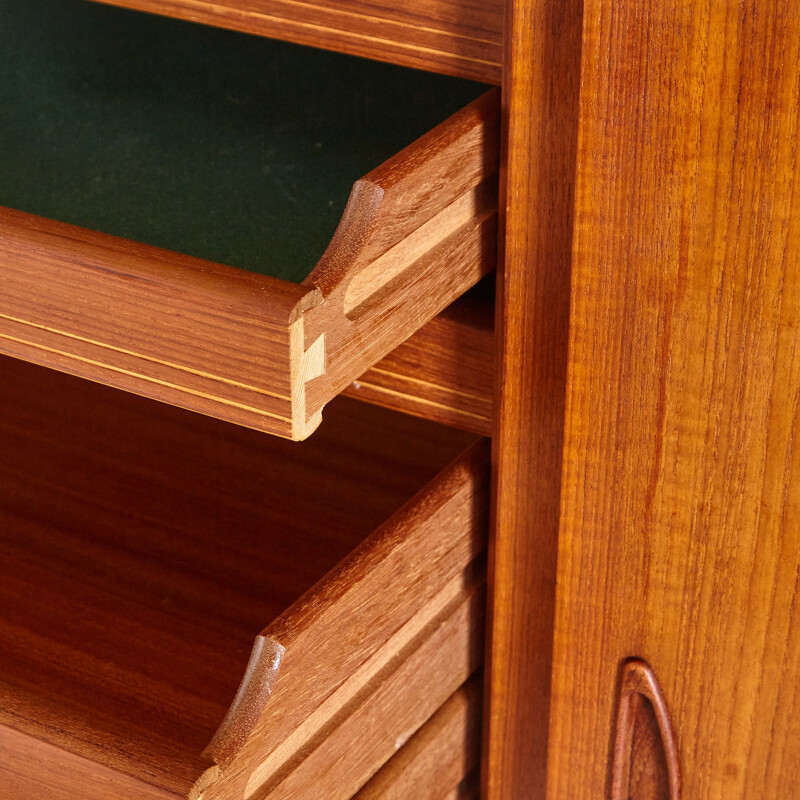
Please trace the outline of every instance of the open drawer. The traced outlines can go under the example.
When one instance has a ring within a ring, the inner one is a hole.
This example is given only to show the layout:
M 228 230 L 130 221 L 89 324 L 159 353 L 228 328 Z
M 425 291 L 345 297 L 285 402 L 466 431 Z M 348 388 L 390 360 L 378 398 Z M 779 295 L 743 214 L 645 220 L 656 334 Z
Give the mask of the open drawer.
M 494 90 L 446 117 L 483 90 L 476 84 L 216 29 L 73 0 L 9 0 L 0 5 L 2 87 L 0 127 L 0 213 L 0 352 L 292 439 L 303 439 L 318 426 L 324 405 L 494 267 L 499 115 Z
M 0 518 L 0 784 L 12 799 L 214 798 L 352 797 L 481 664 L 488 461 L 484 443 L 469 434 L 344 398 L 331 403 L 326 424 L 313 439 L 300 445 L 5 357 L 0 360 Z

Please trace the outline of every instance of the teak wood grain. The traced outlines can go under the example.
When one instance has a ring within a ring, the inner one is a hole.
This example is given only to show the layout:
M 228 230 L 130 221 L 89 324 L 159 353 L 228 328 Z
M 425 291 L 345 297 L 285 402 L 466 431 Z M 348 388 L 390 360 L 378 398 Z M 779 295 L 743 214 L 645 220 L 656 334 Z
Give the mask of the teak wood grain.
M 489 639 L 482 780 L 485 799 L 543 798 L 546 764 L 556 565 L 569 314 L 570 265 L 580 59 L 581 0 L 510 0 L 507 5 L 503 150 L 504 180 L 501 189 L 501 228 L 506 251 L 499 261 L 497 303 L 497 393 L 493 462 L 495 466 L 494 508 L 489 571 Z
M 492 299 L 482 297 L 475 299 L 467 295 L 457 300 L 355 381 L 343 391 L 345 395 L 487 436 L 492 434 L 495 372 L 495 348 Z
M 45 796 L 49 800 L 75 800 L 78 796 L 83 800 L 183 800 L 183 796 L 156 787 L 142 780 L 126 775 L 81 756 L 69 753 L 51 744 L 0 724 L 0 795 L 5 800 L 42 800 Z
M 100 0 L 106 3 L 203 23 L 446 74 L 499 84 L 502 64 L 503 4 L 500 0 L 337 0 L 177 0 Z
M 236 702 L 206 752 L 218 763 L 200 782 L 194 797 L 210 800 L 260 796 L 269 788 L 277 796 L 336 771 L 317 761 L 340 756 L 340 752 L 324 745 L 338 723 L 348 727 L 347 712 L 367 700 L 376 710 L 369 713 L 373 725 L 379 721 L 381 735 L 395 738 L 412 733 L 404 714 L 413 709 L 427 709 L 427 715 L 416 719 L 417 728 L 481 662 L 482 636 L 473 624 L 447 622 L 457 613 L 474 622 L 481 616 L 484 567 L 475 561 L 484 550 L 488 496 L 485 445 L 481 442 L 426 486 L 425 492 L 398 512 L 345 561 L 261 635 L 267 645 L 253 653 L 257 662 L 279 648 L 284 652 L 268 702 L 264 696 L 255 719 L 247 710 L 249 704 Z M 354 758 L 343 765 L 348 775 L 342 786 L 360 776 L 350 793 L 359 789 L 381 763 L 371 762 L 373 772 L 357 773 L 356 754 L 369 758 L 372 748 L 383 743 L 375 733 L 350 750 Z M 418 698 L 386 688 L 391 674 L 400 670 L 399 686 L 421 680 Z M 245 697 L 258 690 L 246 677 L 238 696 Z M 444 662 L 437 670 L 437 651 Z
M 339 228 L 322 260 L 302 286 L 258 275 L 14 211 L 0 209 L 0 352 L 285 437 L 302 440 L 317 427 L 325 404 L 493 268 L 498 115 L 496 94 L 490 91 L 356 183 Z
M 395 753 L 403 741 L 415 732 L 482 661 L 485 596 L 482 579 L 480 588 L 451 604 L 408 649 L 397 654 L 393 664 L 397 669 L 383 672 L 373 694 L 367 700 L 347 709 L 341 721 L 333 720 L 333 726 L 311 751 L 299 754 L 300 763 L 291 763 L 263 783 L 258 783 L 264 776 L 260 773 L 248 786 L 247 798 L 289 800 L 316 794 L 329 800 L 349 800 Z
M 678 747 L 670 715 L 657 677 L 651 667 L 641 659 L 633 658 L 623 663 L 620 671 L 610 793 L 611 800 L 680 800 L 681 796 Z
M 452 792 L 458 792 L 480 760 L 481 674 L 474 676 L 447 700 L 431 719 L 418 731 L 352 800 L 406 800 L 410 797 L 445 798 Z
M 569 369 L 548 794 L 552 800 L 602 798 L 607 789 L 617 673 L 625 658 L 646 659 L 658 677 L 677 738 L 684 798 L 722 800 L 797 797 L 800 766 L 800 627 L 798 616 L 800 469 L 800 86 L 800 16 L 794 2 L 641 3 L 636 0 L 586 0 L 584 34 Z
M 499 162 L 499 93 L 492 90 L 474 102 L 357 183 L 329 247 L 305 283 L 321 295 L 321 301 L 304 314 L 306 353 L 319 345 L 324 351 L 323 375 L 308 376 L 304 394 L 307 418 L 318 415 L 325 403 L 495 267 L 496 246 L 497 174 Z
M 344 399 L 331 405 L 329 425 L 312 442 L 294 444 L 8 358 L 0 362 L 0 542 L 5 572 L 0 587 L 0 716 L 3 756 L 0 760 L 0 786 L 19 784 L 38 797 L 80 778 L 82 799 L 114 798 L 143 782 L 154 797 L 185 796 L 211 761 L 201 754 L 223 719 L 245 669 L 254 637 L 271 618 L 294 633 L 286 642 L 285 674 L 304 681 L 303 667 L 319 674 L 326 666 L 313 663 L 313 644 L 293 667 L 293 642 L 303 639 L 305 608 L 325 625 L 336 616 L 332 605 L 349 590 L 331 576 L 286 616 L 280 616 L 321 577 L 346 558 L 338 573 L 346 581 L 366 566 L 348 555 L 472 441 L 473 436 Z M 469 464 L 486 473 L 475 451 L 437 483 L 465 500 L 454 474 Z M 426 505 L 436 521 L 437 497 L 424 496 L 399 512 L 399 520 L 413 521 Z M 435 576 L 420 565 L 413 585 L 425 596 L 437 596 Z M 376 579 L 361 573 L 360 585 L 385 590 Z M 464 533 L 479 550 L 480 529 Z M 470 502 L 459 503 L 461 520 L 468 521 Z M 397 639 L 390 619 L 383 620 L 383 631 Z M 369 630 L 367 644 L 377 645 L 380 633 Z M 381 535 L 384 549 L 399 530 Z M 340 659 L 336 679 L 349 677 Z

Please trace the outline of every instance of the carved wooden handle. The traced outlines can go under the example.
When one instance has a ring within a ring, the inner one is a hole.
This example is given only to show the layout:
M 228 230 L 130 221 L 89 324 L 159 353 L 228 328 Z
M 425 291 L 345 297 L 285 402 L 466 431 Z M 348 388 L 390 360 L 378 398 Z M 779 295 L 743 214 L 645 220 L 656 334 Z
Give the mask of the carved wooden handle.
M 647 662 L 637 658 L 624 662 L 620 682 L 616 732 L 613 757 L 611 795 L 612 800 L 680 800 L 681 788 L 677 745 L 667 707 L 655 674 Z

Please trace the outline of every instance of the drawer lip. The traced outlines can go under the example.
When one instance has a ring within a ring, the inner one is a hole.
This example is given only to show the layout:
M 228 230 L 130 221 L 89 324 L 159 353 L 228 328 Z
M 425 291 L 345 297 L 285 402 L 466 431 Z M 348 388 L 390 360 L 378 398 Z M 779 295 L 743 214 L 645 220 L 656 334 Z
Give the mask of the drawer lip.
M 494 267 L 499 112 L 497 91 L 492 89 L 355 183 L 347 209 L 329 247 L 304 284 L 298 285 L 7 209 L 0 211 L 0 352 L 291 439 L 304 439 L 319 425 L 323 405 Z M 361 284 L 359 308 L 346 307 L 350 283 L 379 259 L 396 260 L 391 280 L 385 282 L 382 269 Z

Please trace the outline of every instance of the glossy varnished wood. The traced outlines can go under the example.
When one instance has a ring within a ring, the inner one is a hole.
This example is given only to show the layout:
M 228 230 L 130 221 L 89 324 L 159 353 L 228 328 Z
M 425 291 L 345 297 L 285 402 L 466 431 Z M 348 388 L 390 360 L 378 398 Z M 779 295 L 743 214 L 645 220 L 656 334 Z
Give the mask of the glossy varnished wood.
M 502 64 L 503 3 L 499 0 L 315 0 L 303 2 L 296 0 L 102 0 L 112 4 L 204 23 L 423 69 L 499 84 Z
M 324 405 L 494 267 L 498 115 L 496 93 L 489 92 L 357 182 L 340 225 L 325 255 L 302 286 L 5 209 L 0 209 L 0 352 L 292 439 L 305 439 L 319 424 Z
M 543 797 L 546 766 L 550 676 L 568 328 L 571 238 L 580 56 L 581 2 L 514 0 L 507 5 L 505 86 L 503 99 L 505 180 L 501 190 L 504 225 L 505 256 L 498 274 L 497 322 L 498 372 L 494 447 L 495 481 L 495 515 L 490 566 L 490 642 L 487 681 L 483 772 L 484 796 L 490 800 Z
M 255 780 L 247 785 L 246 797 L 256 800 L 271 798 L 286 800 L 315 795 L 335 800 L 349 800 L 395 753 L 404 740 L 428 720 L 447 699 L 449 695 L 482 661 L 485 594 L 482 590 L 471 592 L 465 599 L 450 607 L 446 613 L 433 622 L 425 640 L 415 644 L 412 653 L 399 652 L 395 661 L 398 669 L 383 674 L 373 696 L 349 709 L 345 718 L 331 730 L 312 752 L 302 754 L 302 760 L 261 784 Z M 220 796 L 233 798 L 240 795 L 224 792 Z
M 678 746 L 672 721 L 656 675 L 650 666 L 641 659 L 633 658 L 623 663 L 620 672 L 617 705 L 616 725 L 611 778 L 611 800 L 681 800 L 681 791 Z
M 303 388 L 306 418 L 318 417 L 324 404 L 494 268 L 496 258 L 497 176 L 499 161 L 499 92 L 491 90 L 356 183 L 342 220 L 325 254 L 304 284 L 319 294 L 321 300 L 304 314 L 305 354 L 312 354 L 317 347 L 325 354 L 319 375 L 308 375 Z
M 40 800 L 44 797 L 54 800 L 75 800 L 77 791 L 82 800 L 182 800 L 182 796 L 156 787 L 143 780 L 126 775 L 81 756 L 66 752 L 58 747 L 34 737 L 0 725 L 0 777 L 4 800 Z
M 7 209 L 0 210 L 0 352 L 252 427 L 292 436 L 292 359 L 303 359 L 292 346 L 292 326 L 300 323 L 303 308 L 315 299 L 304 287 Z
M 800 772 L 800 625 L 798 619 L 800 460 L 796 443 L 800 430 L 800 23 L 795 2 L 686 3 L 586 0 L 573 276 L 571 333 L 548 796 L 553 800 L 598 798 L 607 790 L 617 670 L 632 655 L 645 659 L 658 677 L 677 741 L 684 797 L 712 800 L 796 797 Z
M 5 570 L 0 589 L 0 721 L 3 733 L 0 786 L 13 779 L 34 797 L 82 775 L 81 798 L 116 798 L 142 780 L 152 786 L 153 797 L 186 793 L 210 761 L 201 756 L 234 696 L 256 634 L 356 547 L 471 440 L 471 436 L 344 399 L 331 406 L 330 423 L 314 442 L 294 444 L 10 359 L 1 360 L 0 536 Z M 316 614 L 325 613 L 318 592 L 281 624 L 304 630 L 300 610 L 316 603 Z M 321 590 L 331 597 L 346 589 L 330 579 Z M 301 675 L 287 661 L 287 675 Z

